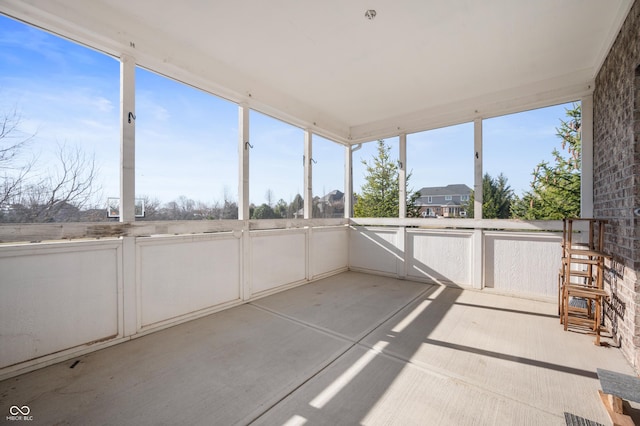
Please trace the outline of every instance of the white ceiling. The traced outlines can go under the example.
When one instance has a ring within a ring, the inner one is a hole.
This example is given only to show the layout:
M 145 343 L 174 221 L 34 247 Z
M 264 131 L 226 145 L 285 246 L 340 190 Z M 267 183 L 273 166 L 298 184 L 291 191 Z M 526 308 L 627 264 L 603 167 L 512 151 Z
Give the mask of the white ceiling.
M 342 142 L 352 143 L 445 125 L 576 99 L 592 92 L 594 78 L 634 0 L 438 0 L 188 0 L 176 1 L 136 0 L 2 0 L 0 11 L 117 56 L 124 54 L 134 57 L 138 64 L 183 81 Z M 375 20 L 365 19 L 367 9 L 377 10 Z

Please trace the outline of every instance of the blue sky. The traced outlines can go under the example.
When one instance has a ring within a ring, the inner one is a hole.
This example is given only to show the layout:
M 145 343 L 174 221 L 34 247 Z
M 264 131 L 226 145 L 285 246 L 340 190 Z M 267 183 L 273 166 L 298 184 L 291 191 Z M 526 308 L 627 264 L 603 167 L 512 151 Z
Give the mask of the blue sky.
M 119 186 L 119 63 L 116 59 L 33 28 L 0 15 L 0 114 L 16 111 L 20 114 L 19 132 L 13 136 L 35 136 L 19 161 L 37 157 L 36 173 L 41 176 L 53 173 L 54 158 L 58 145 L 78 147 L 87 155 L 94 156 L 99 167 L 98 182 L 102 189 L 97 204 L 104 204 L 107 197 L 118 197 Z M 238 110 L 235 104 L 138 67 L 136 76 L 136 193 L 164 203 L 175 200 L 181 196 L 211 204 L 227 198 L 237 202 L 238 184 Z M 561 105 L 544 109 L 485 120 L 483 124 L 484 152 L 484 171 L 494 176 L 502 171 L 517 194 L 528 188 L 533 168 L 542 160 L 550 161 L 553 148 L 561 146 L 555 130 L 569 105 Z M 303 189 L 303 130 L 253 111 L 250 116 L 251 136 L 250 200 L 257 205 L 265 202 L 270 189 L 275 203 L 280 198 L 288 202 Z M 410 188 L 463 183 L 473 187 L 473 123 L 407 135 L 408 168 L 412 173 Z M 314 135 L 313 158 L 314 196 L 336 189 L 344 190 L 344 147 Z M 369 162 L 376 151 L 376 142 L 364 144 L 354 155 L 354 191 L 358 192 L 364 180 L 363 158 Z M 398 154 L 398 138 L 387 139 L 396 158 Z

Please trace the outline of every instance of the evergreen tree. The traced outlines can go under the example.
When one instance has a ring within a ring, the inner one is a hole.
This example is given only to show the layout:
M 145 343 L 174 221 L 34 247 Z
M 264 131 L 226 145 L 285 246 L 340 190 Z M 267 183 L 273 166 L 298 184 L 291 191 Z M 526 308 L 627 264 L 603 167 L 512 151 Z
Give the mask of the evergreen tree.
M 378 140 L 377 156 L 373 156 L 370 163 L 365 160 L 361 160 L 366 168 L 365 184 L 361 188 L 361 194 L 355 194 L 356 200 L 354 207 L 354 217 L 399 217 L 399 181 L 398 164 L 390 158 L 391 147 L 386 145 L 383 140 Z M 420 194 L 414 193 L 407 199 L 407 216 L 417 216 L 417 210 L 415 203 Z M 406 178 L 407 184 L 410 177 L 410 173 Z
M 304 199 L 300 194 L 296 194 L 293 200 L 289 205 L 287 215 L 291 218 L 302 218 L 303 216 L 300 211 L 304 206 Z
M 277 217 L 273 209 L 268 204 L 264 203 L 260 206 L 256 207 L 253 211 L 251 215 L 251 219 L 272 219 Z
M 494 218 L 509 218 L 511 205 L 514 197 L 513 192 L 507 182 L 507 178 L 501 173 L 496 178 L 492 178 L 487 172 L 483 177 L 483 193 L 482 216 L 487 219 Z M 467 217 L 474 218 L 474 192 L 472 191 L 468 202 L 464 207 L 467 213 Z
M 417 206 L 416 203 L 418 199 L 421 195 L 419 191 L 415 191 L 409 195 L 406 204 L 406 213 L 407 217 L 416 218 L 420 217 L 420 206 Z M 407 177 L 407 183 L 411 175 L 410 173 Z
M 288 216 L 288 204 L 282 199 L 280 199 L 276 204 L 274 208 L 274 216 L 277 218 L 285 218 L 290 217 L 292 216 Z
M 525 192 L 521 198 L 516 198 L 512 206 L 512 216 L 528 220 L 542 219 L 555 220 L 567 217 L 579 217 L 580 213 L 581 159 L 581 104 L 574 104 L 573 109 L 566 109 L 567 120 L 561 120 L 560 128 L 556 128 L 557 134 L 562 140 L 562 149 L 566 151 L 567 157 L 563 156 L 557 149 L 553 149 L 554 163 L 542 162 L 537 165 L 532 174 L 531 190 Z

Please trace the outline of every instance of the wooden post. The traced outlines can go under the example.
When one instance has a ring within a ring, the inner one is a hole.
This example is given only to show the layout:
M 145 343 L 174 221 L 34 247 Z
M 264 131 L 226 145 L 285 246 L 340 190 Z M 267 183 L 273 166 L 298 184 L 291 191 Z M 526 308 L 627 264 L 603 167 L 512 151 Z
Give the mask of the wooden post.
M 607 394 L 600 390 L 598 390 L 599 395 L 604 406 L 614 426 L 634 426 L 634 423 L 630 416 L 623 414 L 623 403 L 622 399 L 618 397 L 613 395 Z

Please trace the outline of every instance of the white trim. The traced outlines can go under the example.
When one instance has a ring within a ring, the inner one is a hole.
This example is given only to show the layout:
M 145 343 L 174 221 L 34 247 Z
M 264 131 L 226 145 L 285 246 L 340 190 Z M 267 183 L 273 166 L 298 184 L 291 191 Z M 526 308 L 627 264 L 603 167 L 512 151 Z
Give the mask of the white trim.
M 617 38 L 617 36 L 620 32 L 625 21 L 635 2 L 635 0 L 624 2 L 620 2 L 618 6 L 618 10 L 614 21 L 614 25 L 609 26 L 607 37 L 604 39 L 609 41 L 607 45 L 602 44 L 602 49 L 597 56 L 597 60 L 593 68 L 594 72 L 593 77 L 595 79 L 606 59 Z
M 462 100 L 444 105 L 440 105 L 398 117 L 393 117 L 375 122 L 352 127 L 350 138 L 351 144 L 371 141 L 396 136 L 400 133 L 410 134 L 475 121 L 480 115 L 483 119 L 506 115 L 570 102 L 592 93 L 594 85 L 592 68 L 581 70 L 581 71 L 549 80 L 541 81 L 528 85 L 510 89 L 476 98 Z
M 135 220 L 135 73 L 136 63 L 133 57 L 122 55 L 120 62 L 120 158 L 120 222 L 131 222 Z
M 485 261 L 484 238 L 484 231 L 481 229 L 477 229 L 473 231 L 472 242 L 472 255 L 470 260 L 471 264 L 471 287 L 478 289 L 483 289 L 485 285 L 484 268 Z
M 407 215 L 407 209 L 406 202 L 407 198 L 406 189 L 406 177 L 407 149 L 406 151 L 407 141 L 406 134 L 403 133 L 399 135 L 399 165 L 398 169 L 399 173 L 398 179 L 399 189 L 399 218 L 405 218 Z
M 304 131 L 304 176 L 303 215 L 304 219 L 308 219 L 312 218 L 313 208 L 312 175 L 312 166 L 313 160 L 312 156 L 313 134 L 308 129 Z
M 440 229 L 452 228 L 461 229 L 491 229 L 517 231 L 562 231 L 563 228 L 562 221 L 556 220 L 544 220 L 526 221 L 510 219 L 465 219 L 459 218 L 453 219 L 407 218 L 403 219 L 389 218 L 351 218 L 349 221 L 351 227 L 362 226 L 373 229 L 378 226 L 381 231 L 393 226 L 400 227 L 414 227 Z M 584 224 L 579 224 L 577 228 L 575 224 L 573 229 L 583 231 L 586 229 Z
M 238 220 L 250 220 L 249 199 L 249 190 L 250 150 L 250 131 L 249 124 L 250 110 L 247 105 L 243 104 L 238 106 L 239 123 L 238 128 L 239 136 L 238 140 L 239 162 L 238 201 L 239 199 Z
M 483 217 L 482 207 L 483 201 L 483 149 L 482 120 L 483 119 L 477 118 L 474 121 L 474 198 L 474 219 L 482 219 Z
M 593 96 L 589 95 L 582 98 L 581 103 L 581 189 L 580 200 L 581 204 L 580 213 L 581 217 L 593 217 L 594 205 L 594 197 L 593 174 L 594 169 L 593 160 L 593 123 L 594 117 L 593 112 Z

